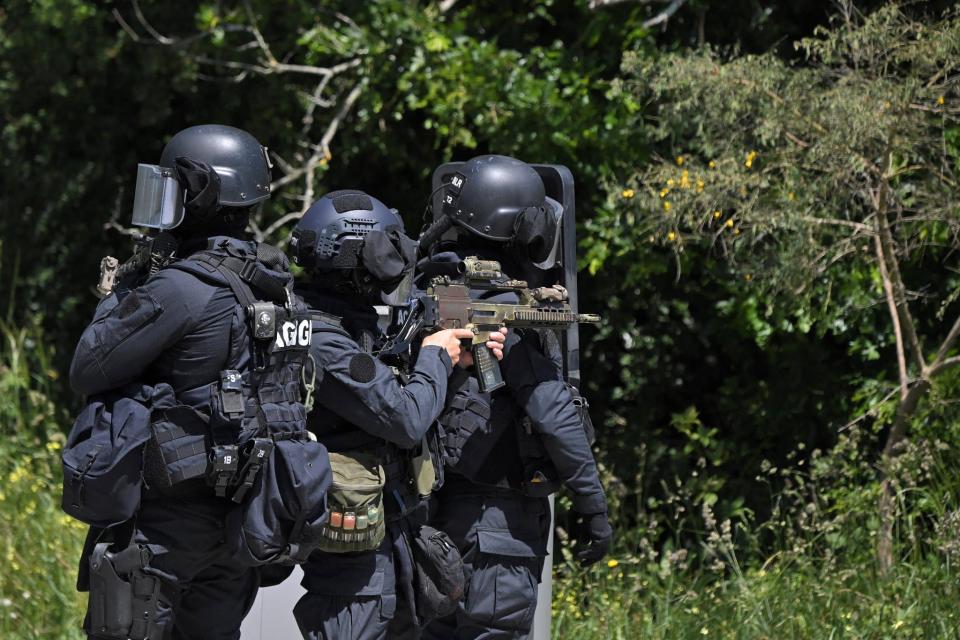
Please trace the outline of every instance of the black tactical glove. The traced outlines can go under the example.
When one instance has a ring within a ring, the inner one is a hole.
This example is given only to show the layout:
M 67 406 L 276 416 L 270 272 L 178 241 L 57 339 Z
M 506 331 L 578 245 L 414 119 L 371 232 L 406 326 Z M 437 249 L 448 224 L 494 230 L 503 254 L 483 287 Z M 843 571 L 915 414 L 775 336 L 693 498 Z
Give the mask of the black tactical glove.
M 574 519 L 571 528 L 571 534 L 578 548 L 575 553 L 575 557 L 582 566 L 586 567 L 594 564 L 603 558 L 608 552 L 612 538 L 612 531 L 607 512 L 592 514 L 579 514 L 573 513 Z

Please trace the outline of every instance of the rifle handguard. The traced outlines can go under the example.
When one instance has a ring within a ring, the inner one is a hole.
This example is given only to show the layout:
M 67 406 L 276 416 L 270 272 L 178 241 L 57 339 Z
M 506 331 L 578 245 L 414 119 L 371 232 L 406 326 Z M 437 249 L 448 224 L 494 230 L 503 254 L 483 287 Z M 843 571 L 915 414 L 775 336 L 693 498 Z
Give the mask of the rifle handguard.
M 473 356 L 475 372 L 479 385 L 479 391 L 484 393 L 493 391 L 505 385 L 502 375 L 499 364 L 492 352 L 484 343 L 472 344 L 471 351 Z

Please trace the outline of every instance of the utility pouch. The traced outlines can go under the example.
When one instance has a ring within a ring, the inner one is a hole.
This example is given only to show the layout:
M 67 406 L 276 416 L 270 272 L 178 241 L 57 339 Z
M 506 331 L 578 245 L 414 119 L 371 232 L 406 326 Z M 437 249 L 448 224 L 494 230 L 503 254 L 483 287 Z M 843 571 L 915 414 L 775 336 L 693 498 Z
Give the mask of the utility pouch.
M 220 387 L 220 408 L 223 414 L 230 420 L 236 420 L 242 417 L 245 412 L 245 404 L 243 395 L 242 376 L 238 370 L 225 370 L 221 372 Z
M 210 464 L 209 453 L 209 418 L 187 405 L 177 405 L 155 413 L 151 428 L 153 437 L 148 441 L 144 471 L 148 485 L 167 489 L 183 481 L 206 476 Z
M 235 558 L 243 566 L 260 566 L 273 563 L 289 564 L 305 562 L 310 553 L 317 548 L 322 539 L 321 532 L 327 520 L 327 493 L 331 479 L 327 450 L 322 444 L 309 440 L 305 432 L 252 440 L 240 470 L 240 502 L 227 516 L 225 524 L 225 539 Z
M 386 478 L 385 470 L 375 455 L 355 451 L 329 454 L 333 480 L 329 493 L 329 520 L 321 530 L 320 550 L 331 553 L 344 553 L 376 550 L 384 538 L 386 530 L 383 507 L 383 494 Z
M 146 547 L 133 543 L 121 551 L 113 552 L 109 541 L 96 544 L 89 558 L 90 580 L 88 632 L 98 637 L 123 639 L 132 638 L 148 640 L 161 640 L 163 633 L 156 623 L 161 584 L 159 579 L 144 572 L 151 556 Z
M 427 525 L 421 525 L 413 537 L 411 546 L 414 568 L 414 585 L 416 613 L 422 625 L 437 618 L 452 614 L 457 608 L 458 603 L 464 594 L 465 579 L 463 563 L 459 551 L 447 534 Z
M 114 393 L 92 397 L 72 426 L 62 456 L 63 485 L 62 508 L 69 515 L 88 524 L 99 527 L 108 527 L 129 520 L 140 506 L 144 471 L 145 448 L 151 437 L 151 413 L 174 404 L 173 389 L 165 384 L 154 386 L 128 385 Z

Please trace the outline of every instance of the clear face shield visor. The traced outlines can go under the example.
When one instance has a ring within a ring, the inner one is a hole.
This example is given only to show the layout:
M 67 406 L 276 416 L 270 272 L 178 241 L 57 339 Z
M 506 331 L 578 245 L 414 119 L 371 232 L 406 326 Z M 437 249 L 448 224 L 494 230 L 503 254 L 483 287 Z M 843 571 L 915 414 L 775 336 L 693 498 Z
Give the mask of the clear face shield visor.
M 173 169 L 156 165 L 138 164 L 138 168 L 132 216 L 132 225 L 160 230 L 175 229 L 184 219 L 183 190 L 179 184 Z
M 414 270 L 410 269 L 404 276 L 395 289 L 388 293 L 381 293 L 382 304 L 392 307 L 404 307 L 409 305 L 412 290 L 414 275 Z

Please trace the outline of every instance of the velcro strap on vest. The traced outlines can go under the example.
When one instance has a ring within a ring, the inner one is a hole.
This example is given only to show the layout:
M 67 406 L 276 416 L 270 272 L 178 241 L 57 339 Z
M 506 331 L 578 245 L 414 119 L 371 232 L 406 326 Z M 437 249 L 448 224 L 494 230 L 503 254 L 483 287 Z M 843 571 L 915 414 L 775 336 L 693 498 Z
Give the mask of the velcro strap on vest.
M 461 411 L 465 410 L 469 403 L 469 400 L 467 396 L 461 394 L 454 397 L 448 404 L 448 408 L 455 409 Z

